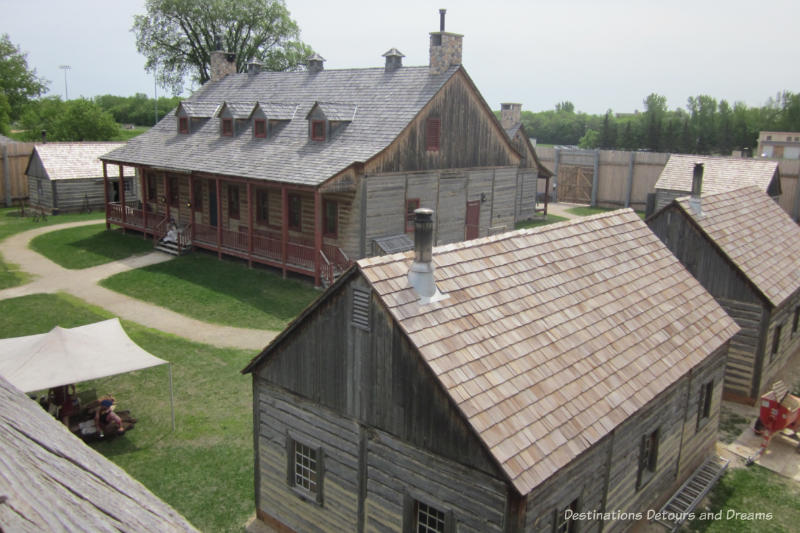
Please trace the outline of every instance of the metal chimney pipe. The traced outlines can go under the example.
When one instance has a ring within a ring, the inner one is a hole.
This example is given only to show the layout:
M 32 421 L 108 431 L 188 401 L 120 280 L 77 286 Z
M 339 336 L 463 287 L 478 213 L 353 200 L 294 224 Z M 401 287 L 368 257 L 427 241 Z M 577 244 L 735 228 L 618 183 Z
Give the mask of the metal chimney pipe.
M 693 197 L 701 197 L 702 184 L 704 169 L 704 165 L 701 163 L 696 163 L 693 170 L 693 174 L 692 189 L 691 193 Z
M 419 208 L 414 211 L 415 216 L 414 221 L 414 229 L 415 262 L 422 263 L 430 263 L 432 259 L 433 229 L 433 218 L 432 220 L 433 210 L 426 208 Z
M 439 9 L 440 17 L 440 32 L 445 32 L 445 19 L 446 9 Z
M 423 305 L 442 300 L 449 296 L 442 294 L 437 288 L 434 274 L 435 268 L 432 258 L 433 232 L 433 210 L 426 208 L 415 209 L 415 228 L 414 235 L 415 259 L 408 272 L 408 283 L 419 297 L 419 302 Z

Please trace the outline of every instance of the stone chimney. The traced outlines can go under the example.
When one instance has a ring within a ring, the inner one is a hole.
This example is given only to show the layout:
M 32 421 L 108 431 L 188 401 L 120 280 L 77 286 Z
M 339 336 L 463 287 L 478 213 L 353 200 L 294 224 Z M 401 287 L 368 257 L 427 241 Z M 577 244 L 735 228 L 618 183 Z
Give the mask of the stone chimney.
M 307 59 L 307 68 L 309 72 L 314 73 L 322 71 L 324 68 L 322 63 L 326 60 L 318 54 L 315 53 Z
M 701 163 L 695 163 L 693 171 L 692 189 L 689 204 L 690 208 L 697 216 L 702 214 L 701 200 L 702 184 L 704 169 L 704 165 Z
M 235 74 L 237 71 L 235 54 L 220 50 L 216 50 L 211 53 L 210 62 L 210 67 L 211 73 L 210 82 L 218 81 L 230 74 Z
M 256 60 L 254 59 L 247 63 L 248 74 L 251 75 L 255 75 L 260 73 L 261 72 L 262 64 Z
M 430 33 L 429 64 L 430 73 L 434 75 L 444 73 L 450 66 L 462 65 L 462 47 L 463 35 L 445 32 L 445 9 L 440 9 L 440 31 Z
M 385 71 L 388 72 L 395 70 L 402 67 L 402 58 L 405 57 L 400 51 L 395 48 L 393 48 L 382 55 L 385 57 Z
M 433 234 L 433 210 L 425 208 L 419 208 L 414 211 L 415 215 L 414 224 L 415 224 L 414 239 L 415 258 L 408 273 L 408 283 L 419 297 L 420 304 L 427 304 L 446 299 L 448 295 L 440 293 L 436 286 L 434 272 L 435 268 L 432 256 Z
M 521 122 L 521 108 L 522 104 L 518 103 L 501 103 L 501 124 L 503 128 L 507 130 Z

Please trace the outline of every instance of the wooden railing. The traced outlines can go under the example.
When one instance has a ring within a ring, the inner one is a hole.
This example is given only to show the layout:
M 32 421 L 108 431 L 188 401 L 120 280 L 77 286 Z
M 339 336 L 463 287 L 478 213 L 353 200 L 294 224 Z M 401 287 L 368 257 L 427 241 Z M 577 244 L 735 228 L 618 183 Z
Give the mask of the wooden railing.
M 147 213 L 142 209 L 138 208 L 140 202 L 136 201 L 126 202 L 124 208 L 119 202 L 107 203 L 107 217 L 110 222 L 122 224 L 124 211 L 124 223 L 129 226 L 148 232 L 152 231 L 162 220 L 163 215 L 153 212 L 148 211 Z
M 324 251 L 320 249 L 320 255 L 321 259 L 320 264 L 320 274 L 322 278 L 327 281 L 328 285 L 332 285 L 334 281 L 334 270 L 333 266 L 328 259 Z

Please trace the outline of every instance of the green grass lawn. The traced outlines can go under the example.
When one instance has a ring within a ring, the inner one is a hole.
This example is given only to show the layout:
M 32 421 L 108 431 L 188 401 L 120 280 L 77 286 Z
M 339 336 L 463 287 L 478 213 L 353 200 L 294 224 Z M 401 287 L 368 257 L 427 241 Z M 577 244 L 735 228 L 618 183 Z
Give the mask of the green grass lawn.
M 567 218 L 555 215 L 548 214 L 545 219 L 541 220 L 527 220 L 519 222 L 515 225 L 515 229 L 523 229 L 541 226 L 563 221 L 568 220 Z
M 154 493 L 177 510 L 202 531 L 241 531 L 244 523 L 253 512 L 252 389 L 251 378 L 239 373 L 256 353 L 240 350 L 222 349 L 191 342 L 125 321 L 124 329 L 137 344 L 154 355 L 172 362 L 176 419 L 176 431 L 172 433 L 169 403 L 168 370 L 167 365 L 77 384 L 78 392 L 94 389 L 98 394 L 114 394 L 120 410 L 129 409 L 138 420 L 135 429 L 122 437 L 91 445 L 99 452 L 123 468 Z M 34 295 L 0 301 L 0 338 L 47 332 L 56 325 L 72 327 L 111 318 L 106 312 L 67 295 Z
M 228 260 L 218 260 L 216 256 L 195 252 L 171 261 L 121 273 L 101 281 L 102 286 L 200 320 L 232 326 L 274 330 L 281 330 L 311 302 L 321 294 L 309 284 L 294 280 L 283 280 L 280 275 L 263 269 L 248 269 L 244 263 Z
M 800 523 L 800 485 L 757 465 L 729 470 L 710 493 L 708 509 L 700 508 L 695 510 L 696 519 L 689 524 L 689 529 L 696 532 L 725 533 L 796 532 Z M 767 516 L 750 515 L 746 513 L 771 513 Z M 700 519 L 703 512 L 708 513 L 705 520 Z
M 18 266 L 13 264 L 4 262 L 1 255 L 0 258 L 0 290 L 25 284 L 32 278 L 27 273 L 20 270 Z
M 151 240 L 143 238 L 139 235 L 124 235 L 120 229 L 107 231 L 104 224 L 98 224 L 54 231 L 35 237 L 29 245 L 32 249 L 65 268 L 74 269 L 81 269 L 90 267 L 135 255 L 149 252 L 153 250 L 153 244 Z

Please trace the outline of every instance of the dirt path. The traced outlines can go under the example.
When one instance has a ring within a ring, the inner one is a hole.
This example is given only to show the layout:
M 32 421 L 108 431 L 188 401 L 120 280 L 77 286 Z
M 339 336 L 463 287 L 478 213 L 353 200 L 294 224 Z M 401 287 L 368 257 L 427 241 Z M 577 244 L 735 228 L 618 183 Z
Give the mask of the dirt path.
M 29 241 L 40 234 L 67 228 L 97 224 L 96 220 L 47 226 L 13 235 L 4 240 L 0 246 L 4 258 L 7 262 L 15 264 L 35 278 L 30 283 L 0 291 L 0 300 L 31 294 L 65 292 L 105 309 L 121 318 L 195 341 L 222 347 L 260 350 L 278 334 L 274 331 L 231 327 L 196 320 L 164 308 L 138 300 L 97 285 L 100 280 L 121 272 L 170 260 L 173 256 L 156 251 L 81 270 L 65 269 L 29 248 Z

